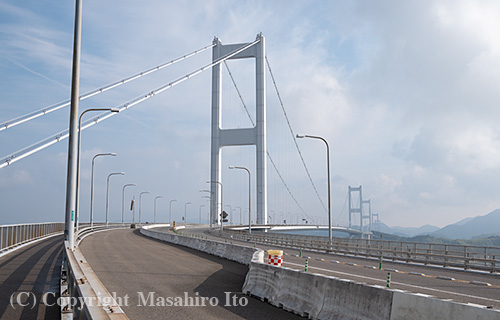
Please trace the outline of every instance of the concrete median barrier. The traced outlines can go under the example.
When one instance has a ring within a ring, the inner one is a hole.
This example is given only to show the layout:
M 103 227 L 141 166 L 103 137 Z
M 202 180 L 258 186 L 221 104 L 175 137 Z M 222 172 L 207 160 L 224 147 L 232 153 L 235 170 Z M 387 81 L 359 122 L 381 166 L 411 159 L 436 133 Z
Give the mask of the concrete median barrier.
M 217 256 L 221 257 L 247 265 L 249 264 L 253 257 L 255 252 L 261 249 L 250 248 L 238 245 L 228 244 L 210 240 L 182 236 L 174 233 L 161 232 L 153 230 L 155 226 L 141 227 L 141 233 L 149 237 L 168 242 L 184 246 L 191 248 Z M 263 260 L 263 252 L 262 254 L 262 262 Z
M 415 320 L 443 320 L 447 319 L 460 320 L 480 319 L 487 320 L 500 319 L 500 312 L 479 306 L 464 304 L 441 300 L 431 297 L 394 290 L 379 286 L 372 286 L 351 281 L 272 265 L 264 264 L 264 251 L 260 249 L 190 237 L 169 233 L 154 231 L 153 226 L 141 228 L 141 233 L 153 238 L 185 246 L 250 266 L 242 289 L 243 293 L 252 295 L 268 302 L 276 306 L 311 319 L 404 320 L 410 319 Z
M 390 320 L 422 319 L 445 320 L 453 319 L 460 320 L 478 319 L 483 320 L 500 320 L 500 312 L 495 310 L 486 309 L 472 305 L 463 304 L 450 301 L 445 301 L 431 297 L 395 291 L 394 293 Z

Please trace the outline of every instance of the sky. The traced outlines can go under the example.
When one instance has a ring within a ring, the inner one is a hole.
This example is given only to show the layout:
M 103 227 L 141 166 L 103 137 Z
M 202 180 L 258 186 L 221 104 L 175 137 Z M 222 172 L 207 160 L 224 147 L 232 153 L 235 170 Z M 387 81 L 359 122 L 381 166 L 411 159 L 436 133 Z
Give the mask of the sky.
M 487 214 L 500 206 L 500 132 L 498 127 L 500 92 L 497 87 L 500 82 L 500 4 L 496 1 L 223 1 L 83 1 L 82 51 L 80 93 L 87 92 L 209 45 L 216 36 L 225 44 L 252 42 L 261 31 L 266 39 L 266 51 L 293 132 L 323 136 L 331 147 L 332 215 L 334 224 L 344 225 L 348 222 L 347 187 L 363 185 L 363 198 L 371 200 L 372 212 L 378 213 L 381 221 L 390 226 L 418 226 L 429 224 L 441 227 L 468 217 Z M 115 152 L 117 157 L 98 157 L 95 163 L 95 220 L 104 220 L 107 175 L 116 172 L 125 172 L 124 176 L 111 176 L 109 186 L 110 221 L 121 221 L 122 204 L 141 198 L 142 221 L 153 221 L 156 198 L 157 221 L 167 221 L 171 209 L 173 220 L 206 221 L 208 202 L 200 191 L 210 186 L 210 134 L 211 72 L 207 71 L 83 132 L 82 145 L 80 220 L 89 221 L 91 160 L 96 153 Z M 70 98 L 74 13 L 73 1 L 6 1 L 0 1 L 0 123 Z M 64 140 L 0 170 L 0 224 L 64 221 L 68 140 Z M 295 199 L 288 193 L 268 160 L 268 209 L 274 220 L 294 222 L 304 219 L 325 223 L 327 214 L 314 191 L 295 148 L 270 76 L 267 72 L 267 109 L 268 151 Z M 116 107 L 204 66 L 212 60 L 208 50 L 171 67 L 81 102 L 79 109 Z M 229 165 L 246 166 L 255 171 L 255 147 L 223 148 L 222 178 L 225 210 L 231 213 L 236 224 L 248 214 L 248 181 L 243 172 L 227 169 Z M 0 158 L 68 128 L 69 108 L 65 108 L 0 133 Z M 325 147 L 319 140 L 296 140 L 322 202 L 327 203 L 327 187 Z M 242 128 L 252 126 L 224 67 L 223 70 L 223 128 Z M 255 115 L 255 80 L 253 59 L 227 62 L 251 115 Z M 137 186 L 127 188 L 122 198 L 123 185 L 134 182 Z M 130 221 L 132 213 L 125 208 L 125 221 Z

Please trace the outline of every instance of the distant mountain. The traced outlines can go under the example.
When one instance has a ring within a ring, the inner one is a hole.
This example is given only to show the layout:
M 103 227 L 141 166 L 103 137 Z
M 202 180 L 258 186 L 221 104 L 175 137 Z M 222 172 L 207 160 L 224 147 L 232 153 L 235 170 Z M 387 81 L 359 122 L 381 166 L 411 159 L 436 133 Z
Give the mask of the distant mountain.
M 454 239 L 471 239 L 486 235 L 495 235 L 500 234 L 500 209 L 497 209 L 484 216 L 479 216 L 472 218 L 466 218 L 454 224 L 449 225 L 437 231 L 430 233 L 430 236 Z
M 474 219 L 476 217 L 467 217 L 469 218 L 465 218 L 453 224 L 454 225 L 463 225 Z
M 435 226 L 430 225 L 426 225 L 419 227 L 398 227 L 400 226 L 390 227 L 383 223 L 379 223 L 379 228 L 374 230 L 385 233 L 397 235 L 403 237 L 413 237 L 418 235 L 427 234 L 437 231 L 439 228 Z

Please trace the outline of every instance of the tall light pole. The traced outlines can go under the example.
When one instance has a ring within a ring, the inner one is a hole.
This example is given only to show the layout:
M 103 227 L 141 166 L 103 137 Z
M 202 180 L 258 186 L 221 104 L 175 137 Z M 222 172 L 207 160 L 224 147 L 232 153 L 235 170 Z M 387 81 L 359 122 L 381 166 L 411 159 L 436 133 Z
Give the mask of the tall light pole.
M 247 167 L 233 166 L 229 166 L 229 169 L 239 169 L 244 170 L 248 173 L 249 189 L 249 234 L 251 234 L 251 174 Z
M 322 140 L 325 143 L 326 147 L 327 164 L 328 192 L 328 218 L 329 240 L 329 244 L 331 250 L 332 242 L 332 229 L 331 208 L 331 193 L 330 172 L 330 158 L 329 145 L 327 141 L 323 138 L 319 136 L 304 135 L 298 134 L 295 136 L 298 138 L 309 138 Z
M 82 118 L 85 113 L 93 111 L 104 111 L 119 112 L 119 109 L 111 108 L 91 108 L 93 109 L 88 109 L 81 113 L 78 124 L 78 132 L 77 155 L 77 167 L 76 178 L 77 186 L 76 184 L 75 209 L 75 214 L 76 230 L 78 230 L 78 225 L 80 218 L 79 210 L 80 180 L 80 173 L 81 151 L 81 142 Z
M 232 209 L 231 205 L 227 205 L 225 206 L 229 207 L 230 217 L 229 215 L 230 219 L 230 222 L 228 223 L 232 224 Z
M 202 207 L 206 206 L 204 205 L 200 205 L 199 212 L 199 224 L 201 224 L 201 211 Z
M 169 222 L 171 225 L 172 221 L 172 216 L 171 212 L 172 206 L 172 202 L 178 201 L 176 199 L 172 199 L 171 201 L 170 199 L 169 206 Z
M 186 202 L 185 205 L 185 216 L 184 214 L 185 220 L 186 225 L 187 223 L 187 205 L 191 204 L 191 202 Z
M 109 181 L 111 176 L 116 175 L 125 175 L 125 173 L 123 172 L 116 172 L 114 173 L 110 173 L 107 178 L 107 184 L 106 201 L 106 225 L 108 225 L 108 220 L 109 202 Z
M 141 198 L 143 194 L 148 194 L 151 192 L 147 191 L 143 191 L 145 192 L 141 192 L 139 196 L 139 222 L 138 222 L 140 225 L 141 221 Z
M 273 222 L 273 224 L 277 223 L 275 222 L 276 218 L 274 211 L 275 210 L 269 210 L 269 216 Z
M 132 222 L 135 227 L 135 207 L 136 209 L 135 200 L 135 195 L 134 193 L 131 203 L 131 208 L 133 215 L 133 220 Z
M 68 242 L 71 251 L 74 249 L 74 215 L 76 207 L 76 201 L 75 197 L 76 191 L 76 169 L 77 163 L 76 159 L 77 151 L 77 129 L 78 113 L 79 91 L 81 40 L 81 36 L 82 0 L 76 0 L 75 11 L 74 37 L 73 50 L 72 72 L 71 93 L 71 99 L 69 123 L 68 153 L 67 172 L 65 215 L 65 238 Z
M 235 207 L 235 209 L 238 208 L 239 209 L 240 217 L 240 221 L 239 219 L 240 222 L 240 226 L 242 223 L 242 211 L 241 207 Z
M 122 226 L 124 223 L 124 207 L 125 203 L 124 200 L 125 188 L 131 186 L 136 186 L 136 184 L 126 184 L 123 186 L 122 197 Z
M 211 218 L 212 202 L 212 197 L 210 196 L 203 196 L 200 198 L 206 198 L 209 203 L 208 220 L 207 220 L 210 226 L 211 229 L 211 224 L 210 220 Z
M 116 153 L 99 153 L 94 156 L 92 160 L 91 179 L 91 196 L 90 215 L 90 226 L 93 227 L 93 216 L 94 196 L 94 162 L 97 157 L 102 156 L 116 156 Z
M 213 192 L 209 190 L 200 190 L 200 192 L 208 192 L 210 194 L 209 199 L 210 206 L 209 215 L 210 213 L 209 222 L 209 228 L 212 229 L 213 221 L 213 201 Z M 222 198 L 222 193 L 221 196 Z
M 215 214 L 220 215 L 220 226 L 221 232 L 223 229 L 223 219 L 222 215 L 223 207 L 223 187 L 222 183 L 218 181 L 214 181 L 210 180 L 211 181 L 207 181 L 207 183 L 216 183 L 220 185 L 221 187 L 221 213 L 216 212 L 218 213 Z M 215 204 L 215 208 L 218 208 L 218 206 L 219 205 Z
M 162 196 L 156 196 L 154 199 L 154 223 L 156 223 L 156 200 L 160 198 L 165 198 Z

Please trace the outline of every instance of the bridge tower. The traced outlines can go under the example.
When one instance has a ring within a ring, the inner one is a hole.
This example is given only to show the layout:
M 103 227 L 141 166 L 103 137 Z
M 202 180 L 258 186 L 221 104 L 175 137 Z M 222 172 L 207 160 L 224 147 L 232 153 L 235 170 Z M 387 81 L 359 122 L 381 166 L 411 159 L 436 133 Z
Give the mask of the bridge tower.
M 222 91 L 222 71 L 220 62 L 212 67 L 212 128 L 211 151 L 211 181 L 221 182 L 221 148 L 227 146 L 256 145 L 256 173 L 251 175 L 256 175 L 256 192 L 252 192 L 257 198 L 257 209 L 252 211 L 252 217 L 257 224 L 267 224 L 267 166 L 266 123 L 265 56 L 265 37 L 259 33 L 254 44 L 241 52 L 228 59 L 239 59 L 254 58 L 256 69 L 256 126 L 249 128 L 227 129 L 221 129 Z M 220 215 L 222 211 L 221 204 L 221 185 L 217 183 L 211 183 L 211 191 L 213 196 L 212 207 L 213 216 L 211 223 L 222 224 Z M 214 62 L 228 54 L 251 43 L 223 45 L 219 39 L 215 37 L 212 58 Z
M 373 221 L 371 222 L 375 225 L 375 229 L 378 231 L 380 231 L 380 223 L 379 214 L 377 213 L 373 213 L 372 216 Z
M 349 228 L 352 228 L 352 215 L 358 213 L 359 213 L 360 219 L 360 231 L 363 231 L 363 217 L 362 219 L 363 213 L 363 209 L 362 190 L 362 186 L 357 187 L 353 187 L 349 186 L 348 189 L 349 212 Z M 353 198 L 352 194 L 356 192 L 358 192 L 359 196 L 359 207 L 355 207 L 352 202 Z
M 369 240 L 370 238 L 370 237 L 372 229 L 372 219 L 371 202 L 369 198 L 368 200 L 364 200 L 362 201 L 362 205 L 368 204 L 368 213 L 367 215 L 363 214 L 361 214 L 362 219 L 361 220 L 361 230 L 363 233 L 364 236 L 366 233 L 366 236 Z M 364 225 L 364 220 L 368 220 L 368 229 L 365 234 Z

